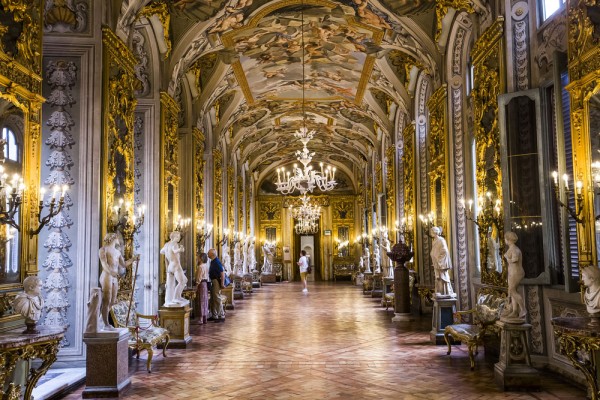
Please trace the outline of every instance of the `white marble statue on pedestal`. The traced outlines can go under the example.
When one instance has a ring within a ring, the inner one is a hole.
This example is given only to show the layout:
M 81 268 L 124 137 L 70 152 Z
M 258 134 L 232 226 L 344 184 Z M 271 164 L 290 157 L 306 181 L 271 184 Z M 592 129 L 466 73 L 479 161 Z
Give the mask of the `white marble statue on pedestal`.
M 272 274 L 273 263 L 274 257 L 274 253 L 275 245 L 267 242 L 263 245 L 263 265 L 262 270 L 261 272 L 265 274 Z
M 452 268 L 450 253 L 445 239 L 441 236 L 441 228 L 433 226 L 430 230 L 430 234 L 432 238 L 432 246 L 430 254 L 432 261 L 435 274 L 435 293 L 437 297 L 455 297 L 456 295 L 453 290 L 449 273 Z
M 383 248 L 382 265 L 384 269 L 384 274 L 389 278 L 393 278 L 393 268 L 391 264 L 391 261 L 387 255 L 391 250 L 391 243 L 388 237 L 387 230 L 383 230 L 380 246 Z
M 233 266 L 235 275 L 239 275 L 238 276 L 243 274 L 243 261 L 241 251 L 241 245 L 240 241 L 235 242 L 234 251 L 234 255 Z
M 104 238 L 103 245 L 99 250 L 99 257 L 102 268 L 102 272 L 99 279 L 102 290 L 102 298 L 101 313 L 103 325 L 103 330 L 110 331 L 115 329 L 109 323 L 108 317 L 110 309 L 117 301 L 117 296 L 119 288 L 118 277 L 124 274 L 126 267 L 130 266 L 134 261 L 139 260 L 139 255 L 135 255 L 132 259 L 125 261 L 118 247 L 119 241 L 116 233 L 107 233 Z
M 222 247 L 222 264 L 224 268 L 227 275 L 229 276 L 232 272 L 231 257 L 229 253 L 229 247 L 227 243 L 225 243 Z
M 374 273 L 377 274 L 381 273 L 381 258 L 380 254 L 379 245 L 374 245 L 373 254 Z
M 87 310 L 86 325 L 84 333 L 89 334 L 94 334 L 100 332 L 103 328 L 103 323 L 100 317 L 100 311 L 102 299 L 102 289 L 98 287 L 93 287 L 95 288 L 91 288 L 89 299 L 87 303 Z
M 584 301 L 588 313 L 595 317 L 600 316 L 600 269 L 595 266 L 592 265 L 582 268 L 582 280 L 585 287 L 586 287 L 584 295 Z
M 368 247 L 365 247 L 363 256 L 364 260 L 365 267 L 365 273 L 372 273 L 371 268 L 370 251 Z
M 165 255 L 165 259 L 167 266 L 167 274 L 165 288 L 165 300 L 164 307 L 180 307 L 189 304 L 189 300 L 182 297 L 182 294 L 187 282 L 187 278 L 185 275 L 181 266 L 180 257 L 180 253 L 184 251 L 184 248 L 179 243 L 181 236 L 180 231 L 173 231 L 170 235 L 170 241 L 165 244 L 160 253 Z
M 36 276 L 28 276 L 23 282 L 24 292 L 17 294 L 12 302 L 12 306 L 15 311 L 25 317 L 25 322 L 27 326 L 27 331 L 24 333 L 37 333 L 35 326 L 37 322 L 41 317 L 42 309 L 44 305 L 44 301 L 41 295 L 42 282 L 40 278 Z
M 256 240 L 252 239 L 249 244 L 248 247 L 248 269 L 250 273 L 254 271 L 256 271 L 256 266 L 257 264 L 255 250 L 255 241 Z
M 242 252 L 243 257 L 242 270 L 242 274 L 244 275 L 249 273 L 249 267 L 248 248 L 250 239 L 251 238 L 247 237 L 244 241 L 243 248 L 243 254 Z
M 527 312 L 523 298 L 518 291 L 518 287 L 525 274 L 522 264 L 522 255 L 521 251 L 516 245 L 518 237 L 514 232 L 510 231 L 505 234 L 505 242 L 509 247 L 503 257 L 507 260 L 508 266 L 508 301 L 501 315 L 501 320 L 516 320 L 524 322 Z

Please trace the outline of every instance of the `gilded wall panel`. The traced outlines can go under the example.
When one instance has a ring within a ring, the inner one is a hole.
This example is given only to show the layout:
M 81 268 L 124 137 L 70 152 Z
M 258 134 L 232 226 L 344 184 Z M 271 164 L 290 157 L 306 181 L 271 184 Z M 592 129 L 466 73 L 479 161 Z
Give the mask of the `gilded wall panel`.
M 498 111 L 497 96 L 505 91 L 504 40 L 504 19 L 500 16 L 497 21 L 488 28 L 476 42 L 471 54 L 474 71 L 474 87 L 472 93 L 473 102 L 476 170 L 477 198 L 484 204 L 489 195 L 493 199 L 502 202 L 502 181 L 500 151 L 500 135 L 498 123 Z M 495 216 L 493 207 L 482 207 L 478 217 L 479 228 L 480 260 L 487 260 L 488 246 L 488 230 L 496 229 L 498 239 L 502 244 L 504 230 L 502 222 L 503 218 L 502 211 Z M 499 273 L 481 267 L 482 283 L 500 286 L 506 286 L 506 271 Z
M 221 236 L 223 209 L 223 197 L 222 193 L 223 189 L 223 152 L 219 149 L 213 149 L 213 190 L 214 212 L 214 227 L 216 233 L 215 242 L 219 242 L 221 240 Z
M 447 89 L 446 85 L 443 85 L 432 94 L 427 104 L 430 114 L 430 131 L 428 137 L 429 181 L 430 187 L 429 193 L 430 203 L 430 212 L 432 212 L 435 218 L 435 225 L 440 226 L 449 241 L 450 237 L 447 230 L 448 210 L 448 198 L 447 194 L 448 182 L 448 147 L 446 137 L 446 133 L 447 129 L 445 125 L 446 117 L 446 111 Z M 453 248 L 449 242 L 449 248 Z
M 338 246 L 334 253 L 334 263 L 338 262 L 343 263 L 350 262 L 354 262 L 353 247 L 355 236 L 355 221 L 356 209 L 354 196 L 331 196 L 329 200 L 331 205 L 331 213 L 332 223 L 331 221 L 333 239 L 336 246 L 341 242 L 349 241 L 346 247 L 342 251 Z
M 401 160 L 404 173 L 402 182 L 404 194 L 404 203 L 402 206 L 405 219 L 406 217 L 407 228 L 412 227 L 413 231 L 408 233 L 410 237 L 415 238 L 416 220 L 416 206 L 415 189 L 416 185 L 415 172 L 415 139 L 416 131 L 414 123 L 410 123 L 405 128 L 403 132 L 403 154 Z M 415 251 L 413 267 L 417 269 L 419 265 L 418 260 L 419 254 Z M 413 247 L 416 244 L 412 243 Z
M 394 223 L 396 219 L 396 187 L 395 172 L 396 150 L 395 146 L 390 146 L 386 151 L 386 187 L 387 217 L 388 225 L 387 227 L 388 231 L 392 231 L 394 227 Z
M 194 145 L 194 158 L 193 163 L 194 175 L 194 199 L 195 203 L 194 212 L 194 219 L 195 223 L 191 226 L 196 229 L 198 222 L 205 220 L 204 195 L 204 168 L 205 164 L 204 159 L 205 141 L 205 137 L 201 130 L 195 127 L 192 130 Z M 197 235 L 194 235 L 194 247 L 199 253 L 205 250 L 197 247 L 201 245 L 198 242 Z

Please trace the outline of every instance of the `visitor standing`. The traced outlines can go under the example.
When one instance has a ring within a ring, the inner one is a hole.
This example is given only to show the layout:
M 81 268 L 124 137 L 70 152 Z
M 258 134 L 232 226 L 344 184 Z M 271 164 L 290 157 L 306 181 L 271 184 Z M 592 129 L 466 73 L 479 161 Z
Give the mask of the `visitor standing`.
M 210 258 L 209 274 L 209 278 L 211 282 L 210 297 L 210 308 L 211 318 L 208 319 L 217 322 L 225 322 L 225 315 L 221 297 L 221 288 L 225 286 L 225 275 L 224 268 L 221 262 L 217 257 L 217 253 L 215 249 L 210 249 L 208 252 L 208 258 Z
M 209 275 L 209 270 L 208 257 L 206 253 L 201 253 L 199 259 L 199 265 L 197 269 L 196 277 L 198 298 L 199 300 L 199 319 L 201 323 L 207 323 L 209 312 L 208 301 L 209 293 L 208 289 Z
M 307 276 L 309 267 L 308 262 L 308 260 L 306 256 L 306 252 L 305 250 L 301 250 L 301 252 L 299 260 L 297 264 L 299 267 L 300 272 L 301 280 L 303 284 L 303 293 L 308 293 L 307 284 Z

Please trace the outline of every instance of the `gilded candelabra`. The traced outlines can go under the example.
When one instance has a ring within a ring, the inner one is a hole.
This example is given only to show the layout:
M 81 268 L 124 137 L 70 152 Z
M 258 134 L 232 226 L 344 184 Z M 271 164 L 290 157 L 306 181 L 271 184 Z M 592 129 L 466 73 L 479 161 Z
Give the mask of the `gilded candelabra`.
M 243 241 L 245 236 L 243 232 L 234 231 L 232 237 L 232 246 L 234 246 L 238 243 L 242 241 Z
M 228 228 L 224 228 L 226 229 L 223 229 L 223 235 L 222 237 L 217 244 L 217 246 L 221 246 L 227 244 L 229 241 L 229 237 L 230 231 Z
M 50 221 L 53 218 L 60 213 L 64 205 L 64 200 L 67 189 L 68 191 L 68 186 L 64 184 L 60 196 L 57 202 L 57 194 L 61 189 L 58 185 L 53 188 L 52 196 L 48 203 L 48 213 L 42 217 L 42 213 L 45 206 L 44 202 L 45 192 L 44 188 L 40 188 L 40 201 L 39 201 L 37 217 L 39 225 L 36 229 L 30 229 L 29 234 L 31 236 L 37 235 Z M 1 197 L 0 198 L 0 202 L 4 203 Z M 14 225 L 10 224 L 11 226 L 15 227 Z M 2 215 L 1 211 L 0 215 Z
M 423 230 L 423 234 L 427 237 L 431 238 L 432 237 L 430 233 L 431 228 L 435 226 L 435 213 L 431 212 L 425 215 L 419 215 L 419 219 L 421 222 L 421 229 Z M 442 231 L 442 235 L 443 237 L 443 233 Z
M 472 222 L 483 232 L 487 232 L 490 227 L 495 226 L 501 233 L 503 230 L 503 219 L 500 199 L 494 199 L 491 192 L 487 192 L 484 198 L 480 198 L 475 201 L 468 199 L 467 201 L 461 200 L 461 204 L 465 211 L 466 219 Z M 473 213 L 473 205 L 477 203 L 477 209 Z
M 404 217 L 399 221 L 395 221 L 396 243 L 402 241 L 412 248 L 414 238 L 413 223 L 413 217 L 409 214 L 408 218 Z
M 4 172 L 4 168 L 0 165 L 0 224 L 8 225 L 18 230 L 20 229 L 18 223 L 15 219 L 16 215 L 18 219 L 18 211 L 22 202 L 22 198 L 24 187 L 22 178 L 17 174 L 15 174 L 10 182 L 8 180 L 8 175 Z
M 133 236 L 139 232 L 144 222 L 145 214 L 145 205 L 138 206 L 137 216 L 131 202 L 125 202 L 121 198 L 112 208 L 108 220 L 108 230 L 112 232 L 119 232 L 122 236 L 125 247 L 125 256 L 130 257 L 133 253 Z
M 583 209 L 584 194 L 583 196 L 583 185 L 582 181 L 578 180 L 575 183 L 575 196 L 574 196 L 576 205 L 574 210 L 568 203 L 563 203 L 560 199 L 560 184 L 557 171 L 553 171 L 551 175 L 553 179 L 555 199 L 560 206 L 566 209 L 569 215 L 579 224 L 584 224 L 584 219 L 580 216 Z M 573 194 L 573 189 L 570 189 L 569 184 L 569 178 L 567 174 L 563 174 L 562 179 L 564 183 L 563 189 L 564 197 L 568 199 L 570 194 Z M 597 220 L 600 217 L 596 217 Z
M 361 244 L 363 248 L 369 247 L 370 245 L 370 236 L 365 232 L 361 233 L 363 234 L 357 236 L 354 242 L 356 244 Z
M 180 238 L 178 242 L 179 243 L 182 241 L 187 231 L 187 229 L 191 224 L 191 218 L 182 218 L 179 214 L 176 221 L 175 229 L 174 230 L 180 233 Z

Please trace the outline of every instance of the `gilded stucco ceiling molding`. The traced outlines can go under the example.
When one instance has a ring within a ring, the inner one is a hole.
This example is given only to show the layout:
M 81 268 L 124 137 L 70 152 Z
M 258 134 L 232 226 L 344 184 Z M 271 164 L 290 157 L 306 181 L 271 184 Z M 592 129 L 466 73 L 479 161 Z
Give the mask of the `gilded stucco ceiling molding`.
M 70 33 L 89 33 L 88 16 L 88 11 L 90 7 L 90 0 L 78 0 L 76 1 L 46 1 L 44 13 L 44 34 L 53 33 L 57 34 Z
M 165 44 L 167 48 L 163 58 L 167 59 L 170 55 L 172 46 L 169 34 L 170 30 L 170 12 L 167 4 L 165 0 L 155 0 L 146 5 L 141 9 L 137 15 L 137 18 L 145 17 L 145 18 L 149 19 L 153 16 L 156 16 L 162 24 Z
M 458 12 L 465 12 L 470 14 L 477 13 L 484 18 L 491 13 L 491 9 L 489 9 L 489 5 L 484 5 L 481 0 L 436 0 L 436 27 L 435 42 L 439 41 L 442 31 L 442 22 L 451 7 Z
M 497 96 L 505 90 L 504 41 L 504 17 L 499 17 L 482 35 L 476 42 L 471 53 L 474 72 L 474 88 L 472 92 L 473 104 L 473 114 L 476 160 L 477 198 L 484 199 L 489 191 L 493 197 L 502 201 L 502 179 L 500 153 L 500 135 L 498 123 L 498 111 Z M 492 229 L 492 216 L 486 214 L 494 211 L 490 208 L 486 208 L 480 214 L 480 227 L 479 231 L 480 247 L 480 260 L 487 260 L 488 252 L 488 229 Z M 496 271 L 480 268 L 482 283 L 505 287 L 507 284 L 506 269 L 500 274 Z M 496 226 L 501 244 L 503 240 L 504 230 L 503 226 Z M 501 217 L 496 219 L 502 221 Z

